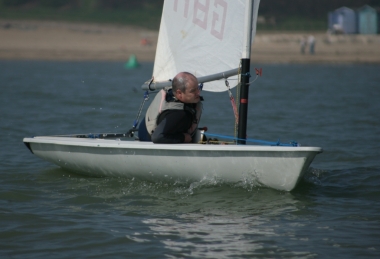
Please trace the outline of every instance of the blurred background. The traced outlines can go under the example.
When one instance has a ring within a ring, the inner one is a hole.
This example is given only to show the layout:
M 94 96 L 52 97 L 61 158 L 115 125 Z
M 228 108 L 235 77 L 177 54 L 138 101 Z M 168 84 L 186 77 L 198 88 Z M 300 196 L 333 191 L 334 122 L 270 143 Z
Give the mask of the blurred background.
M 139 61 L 153 61 L 154 59 L 162 8 L 164 0 L 0 0 L 0 59 L 37 60 L 91 60 L 126 61 L 131 57 Z M 312 1 L 296 0 L 292 1 L 274 0 L 262 0 L 260 5 L 256 36 L 253 47 L 253 60 L 262 63 L 380 63 L 379 13 L 380 0 L 326 0 Z
M 5 19 L 28 19 L 51 20 L 81 21 L 92 22 L 126 24 L 140 26 L 152 29 L 158 29 L 163 2 L 163 0 L 0 0 L 0 18 Z M 325 0 L 313 1 L 295 0 L 291 1 L 275 0 L 265 0 L 260 2 L 260 10 L 259 29 L 272 30 L 319 30 L 323 31 L 327 30 L 329 25 L 328 18 L 329 13 L 333 12 L 337 9 L 344 7 L 349 8 L 358 13 L 363 6 L 368 5 L 378 12 L 380 5 L 380 0 Z

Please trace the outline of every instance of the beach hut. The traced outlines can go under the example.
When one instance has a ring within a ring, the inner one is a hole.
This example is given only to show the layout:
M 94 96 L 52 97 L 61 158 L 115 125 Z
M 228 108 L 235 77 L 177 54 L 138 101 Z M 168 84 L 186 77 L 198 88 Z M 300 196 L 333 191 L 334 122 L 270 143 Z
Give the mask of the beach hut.
M 356 15 L 355 11 L 349 8 L 345 7 L 341 7 L 332 12 L 330 12 L 328 17 L 329 19 L 329 29 L 334 32 L 337 33 L 353 34 L 357 32 L 356 25 Z
M 365 5 L 359 9 L 357 14 L 358 20 L 358 33 L 361 34 L 377 34 L 378 27 L 377 20 L 377 11 L 373 8 L 367 5 Z

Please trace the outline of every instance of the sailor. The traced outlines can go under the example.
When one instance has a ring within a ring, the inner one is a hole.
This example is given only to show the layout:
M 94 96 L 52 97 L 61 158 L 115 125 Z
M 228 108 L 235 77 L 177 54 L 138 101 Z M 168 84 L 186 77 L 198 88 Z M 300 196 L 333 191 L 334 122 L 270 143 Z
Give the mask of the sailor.
M 171 88 L 161 90 L 155 97 L 147 111 L 145 119 L 145 125 L 140 125 L 141 128 L 145 126 L 149 135 L 154 143 L 190 143 L 194 141 L 202 111 L 202 105 L 201 101 L 204 99 L 200 96 L 200 91 L 197 78 L 193 74 L 186 72 L 181 72 L 174 77 Z M 139 128 L 139 137 L 140 135 L 140 130 Z

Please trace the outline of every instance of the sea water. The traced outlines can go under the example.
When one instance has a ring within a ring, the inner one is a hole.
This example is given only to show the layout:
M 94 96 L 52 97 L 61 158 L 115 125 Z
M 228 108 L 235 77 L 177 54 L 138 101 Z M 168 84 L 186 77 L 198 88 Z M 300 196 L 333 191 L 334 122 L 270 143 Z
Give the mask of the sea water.
M 291 192 L 286 192 L 255 186 L 248 182 L 229 184 L 217 179 L 186 183 L 173 183 L 150 182 L 132 178 L 100 178 L 86 177 L 66 171 L 35 156 L 23 145 L 22 138 L 31 136 L 81 133 L 124 132 L 131 128 L 144 96 L 139 87 L 151 77 L 153 64 L 144 62 L 138 69 L 128 70 L 119 62 L 62 62 L 0 61 L 0 144 L 0 258 L 380 258 L 380 65 L 320 65 L 252 64 L 252 67 L 263 68 L 263 75 L 249 86 L 249 109 L 247 134 L 249 138 L 286 142 L 296 141 L 302 145 L 323 147 L 324 152 L 316 157 L 309 170 L 296 189 Z M 234 135 L 234 115 L 227 93 L 204 93 L 204 110 L 200 126 L 207 126 L 211 133 Z M 231 87 L 238 83 L 230 80 Z M 255 79 L 253 71 L 251 81 Z

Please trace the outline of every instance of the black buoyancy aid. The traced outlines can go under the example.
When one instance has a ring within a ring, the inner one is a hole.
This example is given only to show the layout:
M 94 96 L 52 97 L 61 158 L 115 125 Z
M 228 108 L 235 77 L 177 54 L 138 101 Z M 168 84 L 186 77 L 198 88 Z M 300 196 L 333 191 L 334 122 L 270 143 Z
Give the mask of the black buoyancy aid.
M 159 91 L 153 100 L 147 111 L 145 119 L 146 125 L 147 130 L 149 134 L 153 133 L 157 126 L 158 119 L 159 115 L 168 110 L 183 110 L 188 111 L 192 114 L 193 118 L 193 122 L 194 122 L 198 125 L 201 116 L 203 104 L 200 102 L 197 103 L 195 109 L 190 107 L 184 103 L 176 101 L 170 88 L 168 89 L 163 89 Z M 191 135 L 198 127 L 197 125 L 194 130 L 191 127 Z

